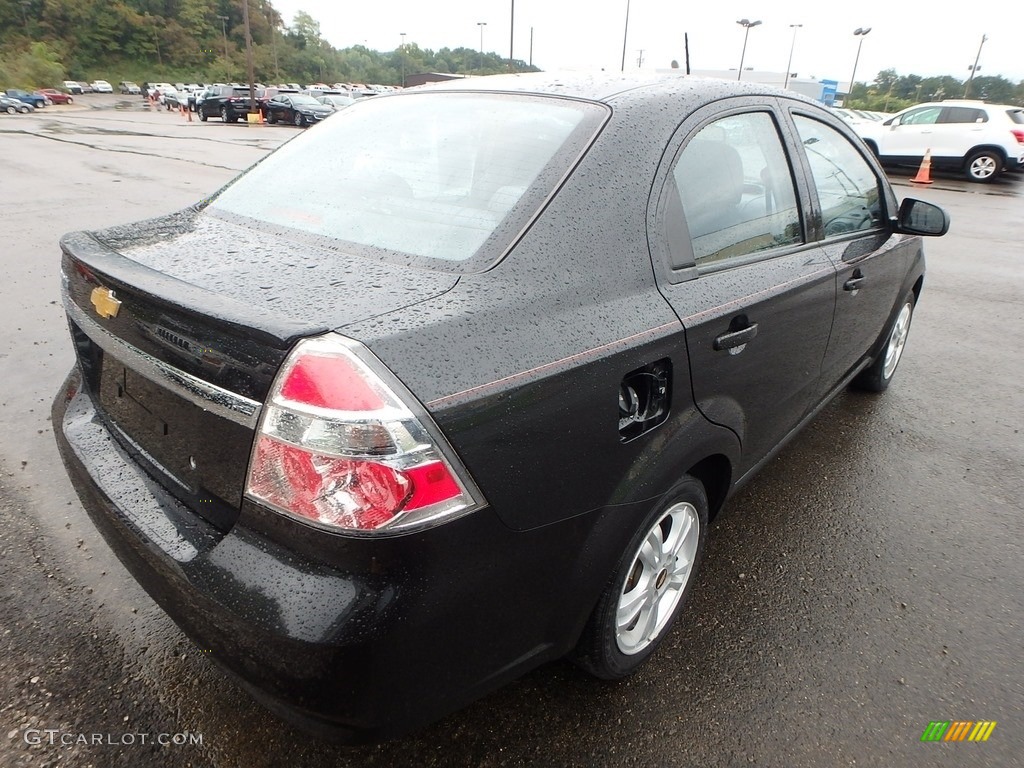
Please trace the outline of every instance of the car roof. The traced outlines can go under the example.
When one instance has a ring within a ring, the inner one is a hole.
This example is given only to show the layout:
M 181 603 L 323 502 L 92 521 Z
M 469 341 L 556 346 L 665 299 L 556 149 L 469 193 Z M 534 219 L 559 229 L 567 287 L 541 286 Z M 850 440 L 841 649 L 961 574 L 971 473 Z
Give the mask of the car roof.
M 821 107 L 819 103 L 795 93 L 766 85 L 672 73 L 616 73 L 567 71 L 469 77 L 407 89 L 400 93 L 423 91 L 461 91 L 512 92 L 562 96 L 608 103 L 612 101 L 650 101 L 675 96 L 698 102 L 707 102 L 727 97 L 749 95 L 769 95 L 785 97 Z

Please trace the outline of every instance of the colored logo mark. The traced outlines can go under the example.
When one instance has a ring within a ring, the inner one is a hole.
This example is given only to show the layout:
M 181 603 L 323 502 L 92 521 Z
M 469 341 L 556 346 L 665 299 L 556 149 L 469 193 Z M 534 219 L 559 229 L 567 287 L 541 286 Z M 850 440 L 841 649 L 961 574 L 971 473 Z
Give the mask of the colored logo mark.
M 937 742 L 941 741 L 952 742 L 970 741 L 975 742 L 987 741 L 997 725 L 996 721 L 931 721 L 924 731 L 921 737 L 921 742 Z

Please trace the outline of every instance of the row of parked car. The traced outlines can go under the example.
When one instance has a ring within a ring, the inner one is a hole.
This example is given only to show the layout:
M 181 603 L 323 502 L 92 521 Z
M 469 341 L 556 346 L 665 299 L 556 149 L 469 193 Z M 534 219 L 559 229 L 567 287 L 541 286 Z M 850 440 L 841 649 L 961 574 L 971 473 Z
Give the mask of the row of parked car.
M 301 88 L 288 84 L 277 86 L 255 86 L 255 99 L 251 99 L 249 86 L 236 83 L 204 86 L 195 84 L 146 83 L 139 91 L 147 98 L 153 98 L 166 109 L 186 108 L 197 113 L 201 122 L 216 118 L 228 123 L 245 120 L 248 113 L 258 111 L 263 119 L 270 124 L 289 123 L 302 127 L 316 123 L 360 98 L 372 94 L 351 90 L 334 89 L 328 86 Z
M 919 167 L 927 153 L 933 168 L 961 174 L 973 182 L 992 182 L 1008 171 L 1024 171 L 1024 107 L 989 103 L 978 100 L 948 100 L 918 104 L 891 115 L 883 115 L 877 120 L 874 113 L 845 109 L 833 109 L 835 113 L 847 121 L 884 165 Z
M 51 88 L 39 89 L 31 92 L 21 89 L 11 88 L 0 92 L 0 111 L 8 114 L 27 113 L 55 104 L 64 104 L 73 103 L 73 98 L 65 92 Z
M 75 95 L 79 95 L 87 93 L 113 93 L 113 88 L 109 82 L 104 80 L 95 80 L 90 83 L 67 80 L 63 82 L 64 89 L 70 94 Z

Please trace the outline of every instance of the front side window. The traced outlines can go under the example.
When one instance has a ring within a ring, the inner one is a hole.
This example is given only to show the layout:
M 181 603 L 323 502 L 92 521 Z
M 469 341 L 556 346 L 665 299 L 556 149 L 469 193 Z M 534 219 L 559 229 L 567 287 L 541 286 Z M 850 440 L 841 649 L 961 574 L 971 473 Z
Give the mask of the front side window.
M 706 266 L 781 246 L 802 243 L 802 233 L 792 174 L 773 118 L 766 111 L 727 116 L 702 128 L 684 147 L 673 170 L 673 179 L 677 188 L 697 265 Z
M 816 120 L 797 115 L 793 117 L 808 160 L 817 191 L 822 212 L 822 221 L 825 237 L 831 237 L 850 232 L 871 229 L 881 225 L 883 218 L 879 181 L 873 170 L 848 139 L 831 127 Z
M 223 191 L 208 207 L 209 213 L 244 217 L 250 225 L 288 229 L 341 242 L 360 251 L 442 260 L 446 269 L 480 254 L 479 263 L 496 258 L 554 188 L 595 135 L 608 111 L 598 104 L 558 98 L 450 93 L 418 93 L 363 101 L 281 147 Z

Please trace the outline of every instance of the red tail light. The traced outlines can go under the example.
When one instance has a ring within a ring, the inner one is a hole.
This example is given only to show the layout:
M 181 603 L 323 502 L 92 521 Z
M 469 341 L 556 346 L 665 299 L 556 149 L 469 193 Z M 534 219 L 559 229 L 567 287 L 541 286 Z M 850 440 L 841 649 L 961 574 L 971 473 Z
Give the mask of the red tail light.
M 433 422 L 405 387 L 362 345 L 333 333 L 300 342 L 282 367 L 263 411 L 250 464 L 246 493 L 251 498 L 275 510 L 331 528 L 354 532 L 401 531 L 443 522 L 479 508 L 483 500 L 462 465 Z
M 1011 132 L 1014 136 L 1019 144 L 1024 144 L 1024 130 L 1020 129 L 1011 129 Z

